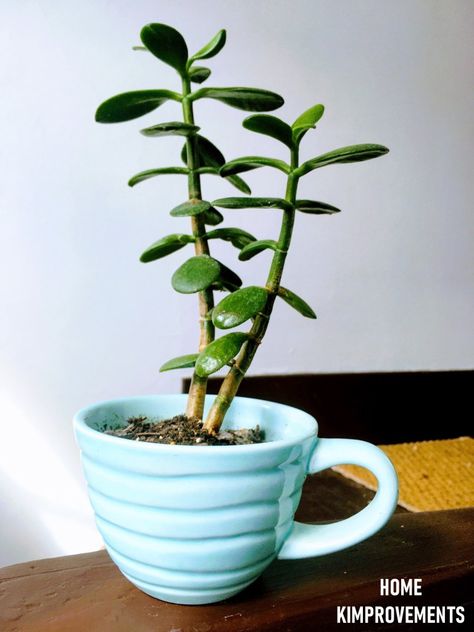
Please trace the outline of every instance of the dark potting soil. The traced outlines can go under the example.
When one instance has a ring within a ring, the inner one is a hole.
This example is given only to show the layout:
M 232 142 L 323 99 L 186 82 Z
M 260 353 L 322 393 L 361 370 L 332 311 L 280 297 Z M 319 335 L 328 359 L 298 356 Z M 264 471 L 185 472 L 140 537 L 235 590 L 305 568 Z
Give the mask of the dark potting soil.
M 146 417 L 128 418 L 127 426 L 105 431 L 106 434 L 137 441 L 176 445 L 240 445 L 260 443 L 264 441 L 264 432 L 258 427 L 251 429 L 244 428 L 236 430 L 222 430 L 216 435 L 211 434 L 204 430 L 201 421 L 196 418 L 189 418 L 184 415 L 178 415 L 169 420 L 155 422 L 151 421 Z

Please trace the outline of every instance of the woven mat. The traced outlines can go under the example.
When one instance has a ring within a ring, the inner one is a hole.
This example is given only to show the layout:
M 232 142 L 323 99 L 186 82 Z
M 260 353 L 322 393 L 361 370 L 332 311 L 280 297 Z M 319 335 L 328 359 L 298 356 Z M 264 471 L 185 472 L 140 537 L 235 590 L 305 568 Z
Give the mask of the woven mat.
M 399 504 L 412 512 L 460 508 L 474 506 L 474 439 L 467 437 L 455 439 L 419 442 L 380 446 L 393 462 L 398 474 L 400 489 Z M 355 465 L 344 465 L 333 468 L 347 477 L 373 490 L 377 488 L 376 478 L 365 469 Z

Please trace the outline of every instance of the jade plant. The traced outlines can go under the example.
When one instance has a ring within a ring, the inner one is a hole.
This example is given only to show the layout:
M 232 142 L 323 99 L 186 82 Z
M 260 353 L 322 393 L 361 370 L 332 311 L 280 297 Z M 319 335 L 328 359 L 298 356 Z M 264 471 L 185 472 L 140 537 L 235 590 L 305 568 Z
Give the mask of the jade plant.
M 211 69 L 195 63 L 218 55 L 226 42 L 226 32 L 222 30 L 196 53 L 190 56 L 183 35 L 168 25 L 153 23 L 144 27 L 140 35 L 143 46 L 133 47 L 150 53 L 176 70 L 181 81 L 181 90 L 153 89 L 122 93 L 102 102 L 96 113 L 96 121 L 103 123 L 114 123 L 131 120 L 152 112 L 168 99 L 181 104 L 181 120 L 159 123 L 141 130 L 147 137 L 181 136 L 186 139 L 180 155 L 184 166 L 158 167 L 138 173 L 129 180 L 130 187 L 156 176 L 175 174 L 187 176 L 187 199 L 171 210 L 172 217 L 190 218 L 190 233 L 175 233 L 161 238 L 145 250 L 139 259 L 145 263 L 157 260 L 189 245 L 194 247 L 194 255 L 183 263 L 172 276 L 172 286 L 178 292 L 198 295 L 199 323 L 199 342 L 197 352 L 167 360 L 161 367 L 161 371 L 193 367 L 186 416 L 203 420 L 203 429 L 213 434 L 217 433 L 266 332 L 276 299 L 281 298 L 304 317 L 316 318 L 314 311 L 302 298 L 280 284 L 297 214 L 330 215 L 340 211 L 329 203 L 297 198 L 299 180 L 314 170 L 328 165 L 356 162 L 375 158 L 388 152 L 387 148 L 378 144 L 360 144 L 340 148 L 299 163 L 299 146 L 307 132 L 315 128 L 325 111 L 321 103 L 310 107 L 290 125 L 274 115 L 261 114 L 279 108 L 285 101 L 277 94 L 264 89 L 239 87 L 199 87 L 193 91 L 192 84 L 202 84 L 210 77 Z M 246 156 L 226 162 L 222 152 L 200 132 L 192 108 L 196 101 L 209 98 L 253 113 L 242 122 L 245 129 L 272 137 L 287 147 L 288 161 L 264 156 Z M 239 250 L 238 259 L 246 262 L 267 249 L 273 253 L 265 285 L 243 287 L 238 275 L 211 255 L 211 243 L 216 239 L 228 241 Z M 218 209 L 276 209 L 282 214 L 278 239 L 258 239 L 240 228 L 228 227 L 213 228 L 225 220 Z M 251 190 L 239 174 L 261 167 L 277 169 L 286 176 L 286 189 L 283 197 L 249 197 Z M 210 202 L 202 198 L 201 176 L 210 174 L 224 178 L 246 196 L 222 198 Z M 208 377 L 226 366 L 228 371 L 205 420 L 203 414 Z M 226 331 L 242 325 L 248 321 L 252 322 L 247 331 L 235 331 L 215 337 L 216 329 Z M 215 291 L 228 293 L 216 304 Z

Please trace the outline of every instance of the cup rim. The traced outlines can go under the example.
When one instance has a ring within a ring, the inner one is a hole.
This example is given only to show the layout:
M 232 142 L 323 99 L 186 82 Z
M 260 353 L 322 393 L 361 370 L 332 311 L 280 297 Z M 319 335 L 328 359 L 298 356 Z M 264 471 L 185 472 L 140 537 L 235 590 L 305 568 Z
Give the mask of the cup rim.
M 87 416 L 100 406 L 119 404 L 147 399 L 187 399 L 187 394 L 148 394 L 102 400 L 80 409 L 73 417 L 73 424 L 75 432 L 87 436 L 91 439 L 96 440 L 100 437 L 100 441 L 111 446 L 121 446 L 130 450 L 164 452 L 169 454 L 174 452 L 214 454 L 225 452 L 226 454 L 235 453 L 243 454 L 247 452 L 267 452 L 278 448 L 295 446 L 311 438 L 318 439 L 318 421 L 309 413 L 296 407 L 269 400 L 238 396 L 234 398 L 236 402 L 244 400 L 257 402 L 261 405 L 265 405 L 278 408 L 281 412 L 288 411 L 297 411 L 309 421 L 312 427 L 310 431 L 293 438 L 277 439 L 255 444 L 214 446 L 204 445 L 173 445 L 129 440 L 104 433 L 89 426 L 86 421 Z M 206 397 L 212 398 L 216 395 L 207 395 Z

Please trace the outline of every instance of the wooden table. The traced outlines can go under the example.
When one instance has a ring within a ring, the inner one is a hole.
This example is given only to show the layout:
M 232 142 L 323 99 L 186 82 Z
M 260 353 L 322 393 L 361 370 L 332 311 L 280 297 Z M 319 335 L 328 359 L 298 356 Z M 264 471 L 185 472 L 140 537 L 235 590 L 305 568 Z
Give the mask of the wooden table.
M 474 546 L 473 541 L 474 509 L 418 513 L 408 513 L 400 508 L 389 523 L 377 536 L 348 550 L 320 558 L 295 561 L 275 561 L 257 582 L 231 600 L 207 606 L 178 606 L 156 600 L 140 592 L 123 577 L 104 551 L 19 564 L 0 570 L 0 631 L 5 632 L 304 632 L 316 630 L 419 630 L 422 625 L 345 625 L 336 623 L 337 605 L 453 605 L 466 607 L 467 622 L 473 613 Z M 329 471 L 307 479 L 297 519 L 308 522 L 340 519 L 363 507 L 371 496 L 371 492 L 333 472 Z M 379 583 L 381 578 L 422 578 L 422 597 L 380 597 Z M 468 627 L 463 625 L 442 626 L 447 631 Z

